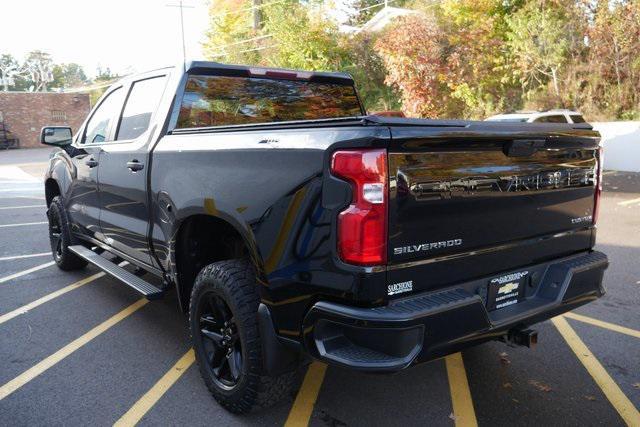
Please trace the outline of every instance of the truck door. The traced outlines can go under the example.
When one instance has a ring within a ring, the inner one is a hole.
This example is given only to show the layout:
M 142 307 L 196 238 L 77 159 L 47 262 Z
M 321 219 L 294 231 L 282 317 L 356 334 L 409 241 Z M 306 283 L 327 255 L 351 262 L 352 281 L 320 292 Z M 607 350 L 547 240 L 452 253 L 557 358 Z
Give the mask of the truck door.
M 97 187 L 100 146 L 111 139 L 114 123 L 123 103 L 125 91 L 122 87 L 116 87 L 105 95 L 95 109 L 73 145 L 67 152 L 73 165 L 73 175 L 68 192 L 64 197 L 73 232 L 94 238 L 99 232 L 99 221 L 100 201 Z
M 149 166 L 149 147 L 154 130 L 153 119 L 166 85 L 166 75 L 153 75 L 132 82 L 118 124 L 113 142 L 101 146 L 99 178 L 99 189 L 101 202 L 100 225 L 103 240 L 112 247 L 133 258 L 146 264 L 153 265 L 147 239 L 149 219 L 147 188 L 147 173 Z

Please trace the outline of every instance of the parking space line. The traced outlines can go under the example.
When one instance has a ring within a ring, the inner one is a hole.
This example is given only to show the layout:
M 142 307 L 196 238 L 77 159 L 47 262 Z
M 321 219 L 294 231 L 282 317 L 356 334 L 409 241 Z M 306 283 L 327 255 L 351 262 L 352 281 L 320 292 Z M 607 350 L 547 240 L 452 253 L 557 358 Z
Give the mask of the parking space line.
M 106 274 L 101 272 L 88 277 L 49 294 L 32 302 L 22 306 L 12 311 L 2 315 L 0 315 L 0 324 L 5 322 L 47 302 L 64 294 L 87 284 L 92 282 L 105 275 Z
M 635 198 L 637 199 L 632 199 L 624 201 L 617 203 L 617 204 L 621 206 L 625 206 L 637 203 L 640 203 L 640 198 Z
M 194 351 L 191 348 L 187 353 L 182 356 L 168 372 L 164 374 L 162 378 L 146 393 L 118 420 L 114 423 L 114 427 L 135 426 L 169 389 L 186 371 L 195 361 Z
M 615 382 L 569 324 L 565 318 L 559 316 L 552 319 L 553 323 L 569 346 L 611 403 L 628 426 L 640 426 L 640 413 Z
M 21 199 L 28 199 L 45 201 L 46 200 L 44 196 L 35 196 L 15 195 L 11 195 L 7 196 L 0 196 L 0 200 Z
M 42 204 L 41 204 L 39 205 L 32 205 L 14 206 L 0 207 L 0 210 L 8 210 L 17 209 L 36 208 L 43 208 L 47 206 Z
M 446 366 L 452 403 L 454 420 L 456 427 L 478 426 L 465 368 L 461 352 L 459 352 L 445 357 Z
M 4 224 L 0 225 L 0 228 L 14 227 L 25 226 L 37 225 L 48 224 L 48 222 L 46 221 L 43 221 L 39 222 L 20 223 L 16 224 Z
M 0 257 L 0 261 L 6 261 L 10 260 L 23 259 L 37 257 L 47 256 L 51 256 L 51 252 L 47 252 L 43 253 L 31 254 L 21 255 L 2 257 Z
M 632 336 L 640 339 L 640 331 L 625 327 L 615 324 L 596 319 L 586 316 L 571 312 L 569 312 L 564 314 L 564 318 L 565 317 L 585 323 L 589 324 L 620 333 Z
M 14 392 L 83 346 L 122 320 L 126 318 L 148 303 L 146 299 L 142 298 L 81 336 L 27 370 L 12 380 L 0 387 L 0 401 Z
M 49 262 L 45 263 L 31 268 L 23 271 L 12 274 L 11 275 L 0 278 L 0 284 L 3 283 L 7 282 L 11 280 L 31 273 L 48 267 L 53 265 L 55 264 L 54 260 Z
M 327 365 L 319 362 L 313 362 L 308 368 L 301 387 L 297 395 L 284 426 L 287 427 L 304 427 L 308 426 L 313 410 L 315 404 L 326 373 Z

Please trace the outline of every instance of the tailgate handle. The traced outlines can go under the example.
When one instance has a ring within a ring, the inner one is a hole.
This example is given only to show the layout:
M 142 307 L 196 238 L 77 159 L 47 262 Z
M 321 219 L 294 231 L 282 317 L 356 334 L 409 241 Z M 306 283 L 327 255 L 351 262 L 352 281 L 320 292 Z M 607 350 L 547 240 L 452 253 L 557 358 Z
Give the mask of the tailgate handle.
M 528 157 L 533 155 L 537 150 L 544 149 L 546 141 L 545 139 L 520 139 L 510 141 L 504 144 L 503 149 L 505 155 L 511 157 Z

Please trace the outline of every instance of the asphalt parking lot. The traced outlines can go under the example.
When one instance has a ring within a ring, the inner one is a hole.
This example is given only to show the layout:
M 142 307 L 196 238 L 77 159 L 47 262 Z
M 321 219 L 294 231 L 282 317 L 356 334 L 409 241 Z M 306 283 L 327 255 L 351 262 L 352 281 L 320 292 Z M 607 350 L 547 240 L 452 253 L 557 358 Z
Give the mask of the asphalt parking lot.
M 428 425 L 636 425 L 640 426 L 640 224 L 640 174 L 607 171 L 599 222 L 598 249 L 608 254 L 611 264 L 605 276 L 607 296 L 570 314 L 539 325 L 539 344 L 534 350 L 508 347 L 500 343 L 490 343 L 390 376 L 361 374 L 316 363 L 300 373 L 301 387 L 277 406 L 242 418 L 225 412 L 209 395 L 193 362 L 186 321 L 178 310 L 175 294 L 152 303 L 91 267 L 69 274 L 56 269 L 49 253 L 43 189 L 41 178 L 49 150 L 0 151 L 0 426 L 65 425 L 261 425 L 319 426 Z

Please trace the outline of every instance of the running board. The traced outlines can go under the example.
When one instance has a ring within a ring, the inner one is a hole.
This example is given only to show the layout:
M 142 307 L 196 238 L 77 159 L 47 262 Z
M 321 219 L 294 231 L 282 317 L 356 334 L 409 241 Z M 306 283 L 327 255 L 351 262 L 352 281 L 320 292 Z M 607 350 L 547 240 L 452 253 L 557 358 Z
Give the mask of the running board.
M 122 282 L 140 293 L 149 300 L 159 299 L 164 295 L 164 291 L 149 283 L 132 273 L 124 269 L 98 254 L 87 248 L 81 245 L 75 245 L 68 248 L 72 252 L 100 269 L 106 273 Z

